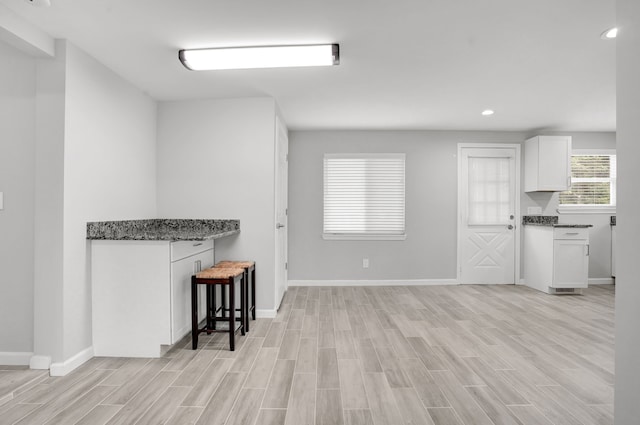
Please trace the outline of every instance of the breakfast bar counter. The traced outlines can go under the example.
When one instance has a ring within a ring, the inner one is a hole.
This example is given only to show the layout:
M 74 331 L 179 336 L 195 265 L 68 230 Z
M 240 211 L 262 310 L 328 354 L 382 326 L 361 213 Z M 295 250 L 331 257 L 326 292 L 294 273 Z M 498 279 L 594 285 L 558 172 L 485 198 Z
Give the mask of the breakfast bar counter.
M 214 265 L 214 243 L 216 239 L 240 234 L 240 220 L 221 220 L 151 219 L 147 220 L 108 221 L 87 223 L 87 239 L 91 241 L 92 330 L 94 355 L 99 356 L 130 357 L 160 357 L 174 344 L 190 332 L 191 326 L 191 306 L 190 281 L 193 274 Z M 203 305 L 198 308 L 204 318 L 205 309 Z M 204 302 L 205 298 L 202 293 L 198 298 Z

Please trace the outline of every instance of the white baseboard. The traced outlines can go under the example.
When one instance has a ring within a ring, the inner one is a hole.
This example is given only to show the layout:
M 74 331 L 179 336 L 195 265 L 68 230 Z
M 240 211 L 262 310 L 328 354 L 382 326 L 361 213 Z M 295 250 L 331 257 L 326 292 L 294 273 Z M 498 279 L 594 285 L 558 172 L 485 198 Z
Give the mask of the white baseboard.
M 613 278 L 591 278 L 587 281 L 589 285 L 599 285 L 614 284 L 615 282 Z
M 51 362 L 51 357 L 49 356 L 33 355 L 30 359 L 30 364 L 29 362 L 30 369 L 47 370 L 50 368 Z
M 50 367 L 50 376 L 64 376 L 66 375 L 87 361 L 94 357 L 94 351 L 92 346 L 84 350 L 83 350 L 65 361 L 60 363 L 52 363 Z
M 0 365 L 13 366 L 27 366 L 30 364 L 30 360 L 34 353 L 32 352 L 0 352 Z
M 588 285 L 601 285 L 614 284 L 615 280 L 612 278 L 589 278 L 588 281 Z M 526 284 L 524 280 L 525 279 L 522 279 L 519 284 L 524 285 Z
M 457 285 L 458 281 L 455 279 L 410 279 L 406 280 L 288 280 L 288 286 L 369 286 L 425 286 L 448 285 Z
M 278 311 L 274 310 L 264 310 L 256 309 L 256 318 L 275 318 Z

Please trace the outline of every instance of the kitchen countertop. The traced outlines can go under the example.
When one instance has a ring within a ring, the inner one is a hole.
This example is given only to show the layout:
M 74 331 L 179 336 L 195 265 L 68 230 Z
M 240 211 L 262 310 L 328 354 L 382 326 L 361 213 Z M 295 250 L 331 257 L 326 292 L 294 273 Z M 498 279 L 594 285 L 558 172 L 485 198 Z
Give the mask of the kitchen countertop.
M 523 216 L 522 221 L 522 225 L 539 226 L 547 227 L 568 228 L 587 228 L 594 226 L 590 224 L 564 224 L 566 223 L 558 224 L 558 216 Z
M 145 220 L 132 220 L 91 222 L 87 222 L 87 239 L 92 240 L 148 240 L 167 241 L 202 240 L 215 239 L 240 233 L 240 220 L 199 219 L 147 219 Z

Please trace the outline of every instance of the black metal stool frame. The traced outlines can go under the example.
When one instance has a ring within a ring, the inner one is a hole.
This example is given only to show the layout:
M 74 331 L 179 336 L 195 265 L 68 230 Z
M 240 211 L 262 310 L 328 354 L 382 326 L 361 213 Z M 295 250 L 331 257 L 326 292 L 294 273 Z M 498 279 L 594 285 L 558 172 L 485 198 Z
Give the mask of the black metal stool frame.
M 245 321 L 247 320 L 246 307 L 247 302 L 246 298 L 244 274 L 245 273 L 225 279 L 207 278 L 199 278 L 195 275 L 192 276 L 191 287 L 192 321 L 192 349 L 197 349 L 199 334 L 205 332 L 209 334 L 216 332 L 229 332 L 230 351 L 235 351 L 235 332 L 240 329 L 242 335 L 245 335 Z M 239 321 L 240 325 L 236 327 L 235 309 L 229 309 L 229 317 L 216 318 L 216 312 L 212 310 L 215 306 L 215 302 L 213 303 L 215 291 L 215 286 L 219 285 L 223 288 L 229 287 L 229 301 L 230 305 L 235 305 L 235 284 L 240 282 L 240 293 L 241 305 Z M 198 295 L 197 286 L 200 284 L 206 284 L 207 288 L 206 303 L 207 301 L 205 326 L 199 329 L 198 316 Z M 216 329 L 216 323 L 218 320 L 229 321 L 229 330 L 220 330 Z
M 255 305 L 256 295 L 255 272 L 255 262 L 249 267 L 243 267 L 245 279 L 247 295 L 246 300 L 245 311 L 247 312 L 246 329 L 249 333 L 249 313 L 251 313 L 251 319 L 256 321 L 256 309 Z M 221 286 L 221 296 L 223 301 L 221 307 L 216 307 L 215 296 L 215 291 L 214 294 L 214 301 L 213 305 L 216 310 L 214 312 L 222 311 L 221 315 L 224 317 L 229 310 L 225 304 L 225 288 Z M 251 295 L 251 305 L 249 305 L 249 292 Z

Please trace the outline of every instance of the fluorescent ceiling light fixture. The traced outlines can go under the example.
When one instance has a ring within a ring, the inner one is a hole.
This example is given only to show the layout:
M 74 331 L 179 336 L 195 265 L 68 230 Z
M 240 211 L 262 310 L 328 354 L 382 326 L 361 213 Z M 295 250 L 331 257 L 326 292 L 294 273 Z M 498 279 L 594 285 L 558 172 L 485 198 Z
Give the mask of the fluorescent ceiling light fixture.
M 25 0 L 29 3 L 33 5 L 43 7 L 47 7 L 51 5 L 50 0 Z
M 614 39 L 617 37 L 618 28 L 616 27 L 612 28 L 611 28 L 605 31 L 601 34 L 601 38 L 605 40 L 609 40 Z
M 326 44 L 324 45 L 263 46 L 249 47 L 219 48 L 185 50 L 179 50 L 179 59 L 185 67 L 191 70 L 218 70 L 264 68 L 297 67 L 326 66 L 339 65 L 339 44 Z
M 488 109 L 481 112 L 483 113 L 480 113 L 484 116 L 489 116 L 494 114 L 495 112 L 492 110 Z

